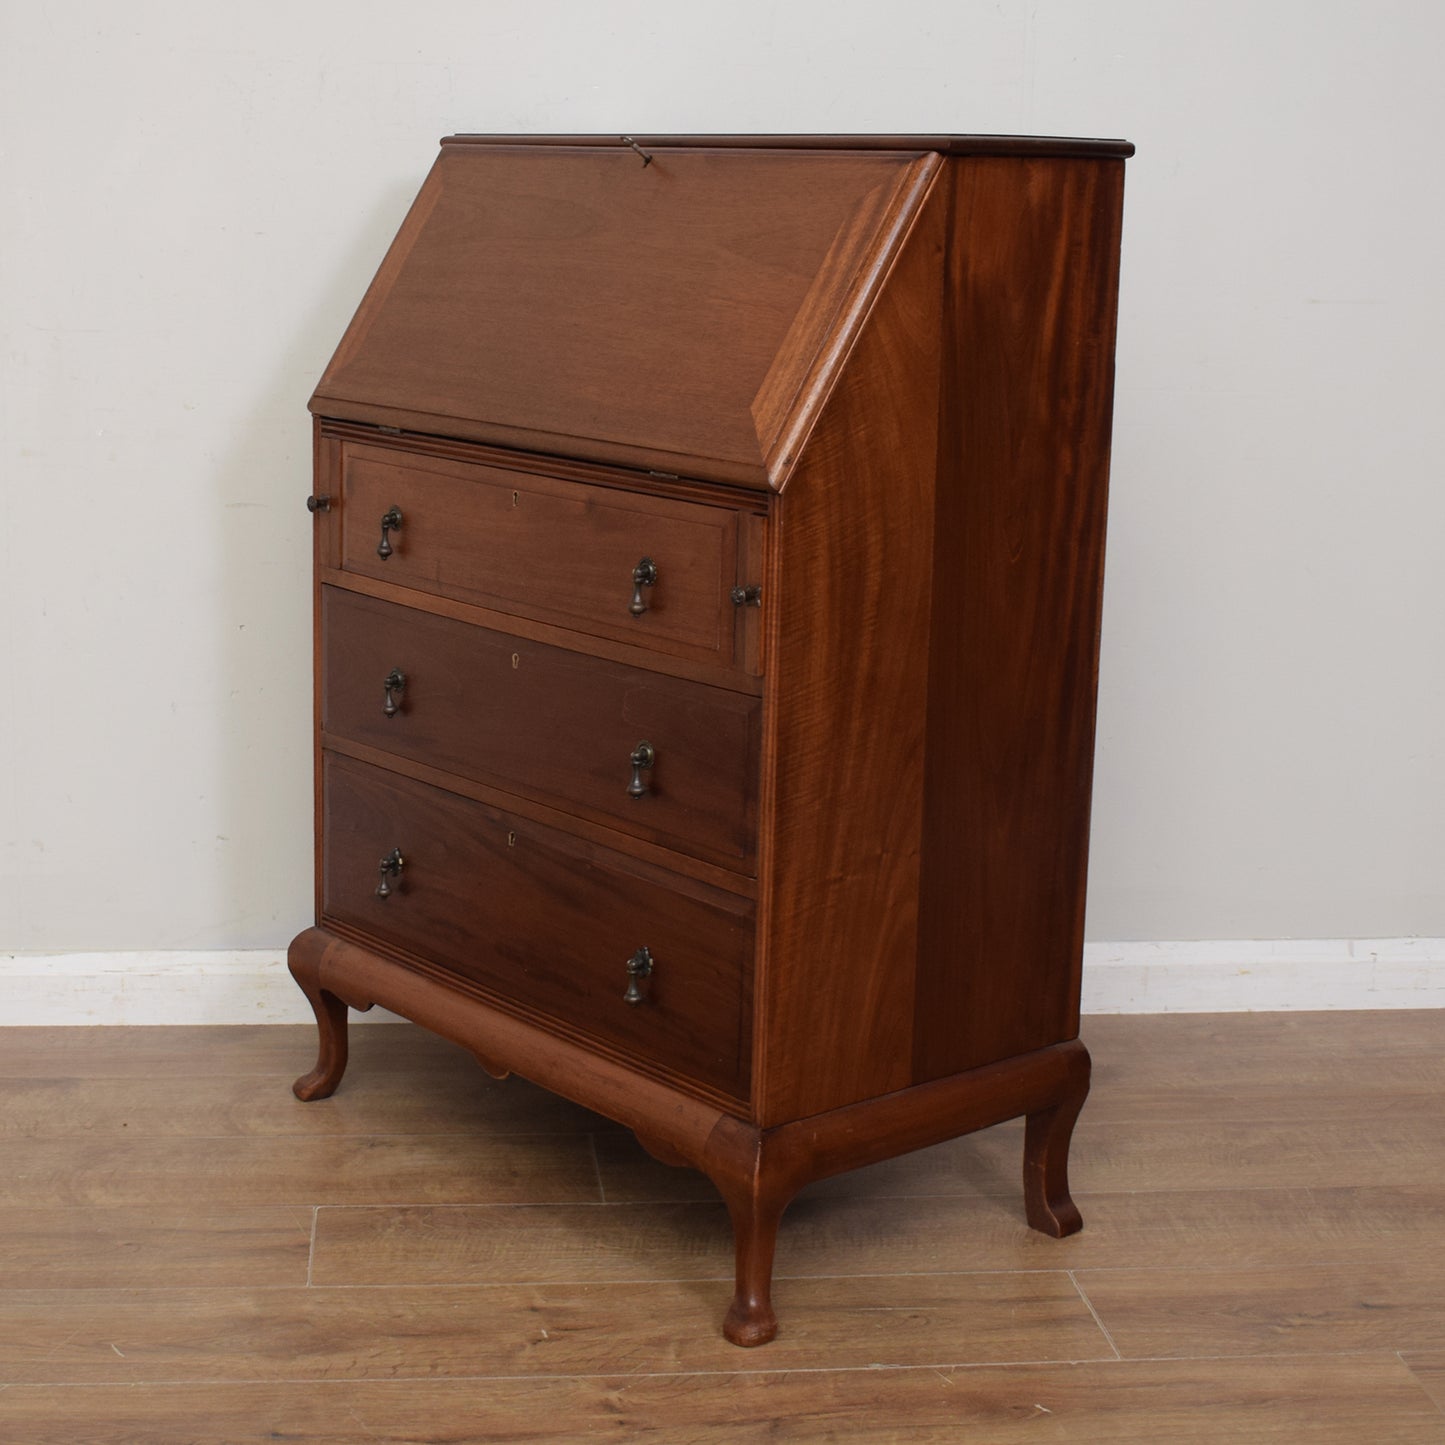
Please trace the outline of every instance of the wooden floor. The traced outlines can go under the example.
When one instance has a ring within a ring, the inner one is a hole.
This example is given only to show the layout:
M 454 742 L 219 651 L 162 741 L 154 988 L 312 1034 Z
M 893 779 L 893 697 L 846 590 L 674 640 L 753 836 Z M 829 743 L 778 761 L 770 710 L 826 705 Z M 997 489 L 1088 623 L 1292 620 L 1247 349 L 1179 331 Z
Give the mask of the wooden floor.
M 355 1027 L 352 1070 L 335 1099 L 301 1106 L 287 1087 L 312 1062 L 312 1031 L 287 1028 L 0 1030 L 0 1441 L 20 1442 L 443 1442 L 1066 1441 L 1445 1441 L 1445 1013 L 1099 1017 L 1085 1021 L 1096 1081 L 1075 1142 L 1073 1176 L 1085 1232 L 1054 1242 L 1024 1228 L 1018 1179 L 1022 1132 L 1016 1124 L 813 1187 L 785 1218 L 775 1294 L 783 1329 L 774 1345 L 744 1353 L 719 1337 L 732 1268 L 726 1215 L 702 1178 L 653 1163 L 626 1134 L 521 1082 L 494 1083 L 457 1051 L 407 1026 Z

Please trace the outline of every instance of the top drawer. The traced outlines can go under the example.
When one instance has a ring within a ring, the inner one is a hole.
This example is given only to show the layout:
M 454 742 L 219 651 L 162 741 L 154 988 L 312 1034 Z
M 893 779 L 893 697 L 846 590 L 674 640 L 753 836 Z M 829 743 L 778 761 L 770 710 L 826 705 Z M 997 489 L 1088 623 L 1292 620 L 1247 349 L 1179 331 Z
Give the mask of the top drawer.
M 732 664 L 740 618 L 729 592 L 738 583 L 739 513 L 726 507 L 654 497 L 495 467 L 348 443 L 342 451 L 341 562 L 344 570 L 570 629 L 696 659 Z

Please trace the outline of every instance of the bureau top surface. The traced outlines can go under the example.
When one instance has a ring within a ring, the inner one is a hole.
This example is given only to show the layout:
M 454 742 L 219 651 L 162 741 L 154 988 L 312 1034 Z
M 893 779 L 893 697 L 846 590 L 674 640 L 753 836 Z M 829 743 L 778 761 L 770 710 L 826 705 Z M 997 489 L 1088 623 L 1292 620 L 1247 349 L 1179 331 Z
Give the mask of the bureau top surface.
M 447 140 L 311 401 L 318 415 L 757 488 L 782 488 L 873 298 L 888 281 L 890 264 L 946 161 L 942 152 L 1036 156 L 1120 156 L 1123 143 L 954 137 L 544 137 L 455 137 Z
M 1126 158 L 1134 154 L 1135 146 L 1126 140 L 1071 137 L 974 134 L 916 135 L 891 134 L 770 134 L 634 135 L 626 137 L 599 134 L 526 136 L 466 133 L 445 137 L 442 144 L 587 146 L 612 148 L 630 142 L 641 147 L 711 147 L 821 150 L 833 149 L 930 151 L 949 155 L 1090 156 Z

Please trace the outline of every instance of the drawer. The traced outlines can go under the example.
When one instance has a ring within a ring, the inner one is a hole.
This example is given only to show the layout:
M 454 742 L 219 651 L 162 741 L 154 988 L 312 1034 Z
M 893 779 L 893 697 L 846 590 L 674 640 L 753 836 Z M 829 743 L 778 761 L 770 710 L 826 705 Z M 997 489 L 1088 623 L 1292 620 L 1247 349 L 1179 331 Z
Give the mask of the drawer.
M 753 697 L 526 640 L 333 587 L 322 588 L 322 719 L 326 735 L 374 747 L 528 797 L 736 869 L 753 858 L 760 701 Z M 652 765 L 634 771 L 630 758 L 642 744 L 652 751 Z
M 570 1030 L 737 1097 L 746 1098 L 754 908 L 749 901 L 684 879 L 471 800 L 329 753 L 324 758 L 322 920 L 333 920 L 476 982 L 500 997 L 569 1026 Z M 639 982 L 642 1002 L 628 1004 L 629 961 L 646 947 L 653 971 Z M 382 861 L 397 849 L 402 857 L 400 871 L 386 873 L 389 896 L 378 896 Z
M 341 565 L 345 570 L 522 617 L 701 660 L 730 664 L 738 652 L 734 638 L 747 622 L 729 594 L 738 582 L 739 513 L 727 507 L 658 498 L 485 465 L 459 462 L 347 443 L 342 460 Z M 633 581 L 639 567 L 653 580 L 649 586 Z M 383 519 L 400 513 L 401 526 L 383 528 Z

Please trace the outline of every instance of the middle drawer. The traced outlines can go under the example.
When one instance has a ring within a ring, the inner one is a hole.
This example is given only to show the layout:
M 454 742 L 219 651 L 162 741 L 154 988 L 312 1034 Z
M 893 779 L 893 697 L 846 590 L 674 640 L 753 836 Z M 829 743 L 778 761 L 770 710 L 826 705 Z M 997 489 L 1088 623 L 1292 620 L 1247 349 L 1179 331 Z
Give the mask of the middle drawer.
M 517 794 L 737 870 L 754 858 L 759 699 L 516 637 L 327 585 L 322 588 L 321 696 L 323 729 L 329 737 L 363 744 Z

